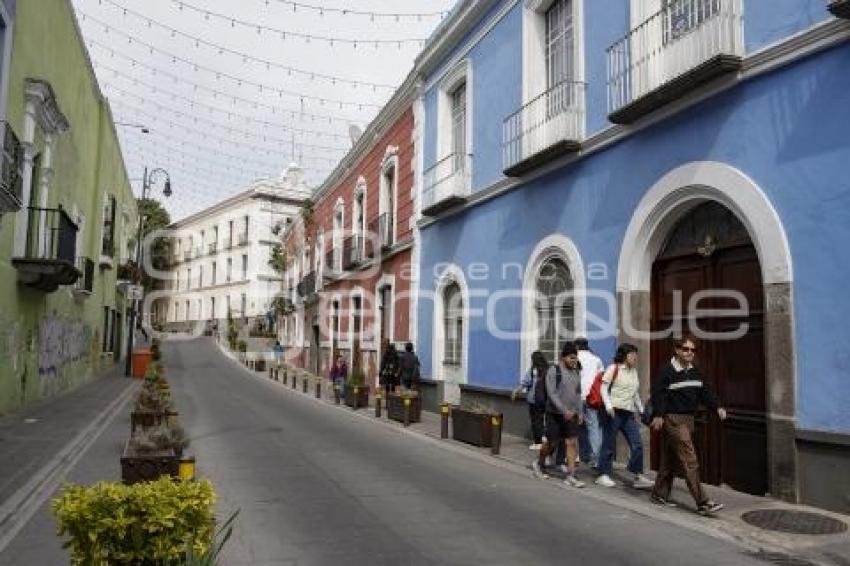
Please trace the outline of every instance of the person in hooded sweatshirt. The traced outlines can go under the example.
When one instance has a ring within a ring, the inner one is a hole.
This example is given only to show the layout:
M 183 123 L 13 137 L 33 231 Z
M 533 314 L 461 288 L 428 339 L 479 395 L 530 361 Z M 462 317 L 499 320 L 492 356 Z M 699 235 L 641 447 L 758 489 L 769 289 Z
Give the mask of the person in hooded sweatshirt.
M 536 460 L 531 464 L 536 476 L 545 477 L 544 469 L 546 458 L 554 452 L 561 441 L 565 442 L 567 455 L 565 484 L 578 488 L 584 487 L 584 483 L 575 476 L 576 467 L 577 441 L 582 416 L 581 387 L 581 370 L 578 358 L 578 353 L 573 343 L 569 342 L 563 346 L 559 362 L 550 368 L 546 376 L 547 403 L 546 410 L 546 439 Z

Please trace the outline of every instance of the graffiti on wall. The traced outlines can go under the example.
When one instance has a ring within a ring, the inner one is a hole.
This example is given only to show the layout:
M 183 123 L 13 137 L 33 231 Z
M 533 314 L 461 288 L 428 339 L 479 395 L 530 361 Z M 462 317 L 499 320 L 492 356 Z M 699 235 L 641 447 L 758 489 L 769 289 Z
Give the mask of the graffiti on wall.
M 18 368 L 20 352 L 22 348 L 20 337 L 20 322 L 7 319 L 0 314 L 0 360 L 6 360 L 15 372 Z
M 57 316 L 49 316 L 42 319 L 39 324 L 38 337 L 38 373 L 43 385 L 47 381 L 55 380 L 63 368 L 67 365 L 87 358 L 92 340 L 91 330 L 83 321 Z

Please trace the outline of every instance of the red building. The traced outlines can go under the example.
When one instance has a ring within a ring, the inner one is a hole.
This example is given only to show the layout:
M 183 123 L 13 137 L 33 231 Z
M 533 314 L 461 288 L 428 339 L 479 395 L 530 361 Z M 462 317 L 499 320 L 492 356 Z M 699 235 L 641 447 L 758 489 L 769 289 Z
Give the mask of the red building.
M 326 376 L 334 356 L 345 355 L 350 369 L 359 364 L 372 384 L 377 375 L 382 343 L 387 340 L 401 346 L 411 338 L 412 253 L 414 242 L 415 151 L 413 102 L 416 92 L 411 76 L 386 105 L 302 211 L 301 218 L 287 229 L 283 235 L 288 264 L 286 279 L 288 313 L 280 326 L 288 357 L 298 366 Z

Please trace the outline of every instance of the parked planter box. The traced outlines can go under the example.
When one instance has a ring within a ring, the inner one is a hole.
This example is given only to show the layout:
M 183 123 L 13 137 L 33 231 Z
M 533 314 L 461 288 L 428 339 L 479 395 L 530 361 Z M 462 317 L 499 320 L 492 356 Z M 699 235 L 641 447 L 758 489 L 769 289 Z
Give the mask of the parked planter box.
M 179 460 L 172 450 L 141 454 L 137 454 L 130 450 L 129 439 L 125 445 L 123 454 L 120 460 L 121 464 L 122 481 L 126 484 L 133 484 L 145 481 L 152 481 L 164 476 L 178 477 L 179 471 Z
M 410 398 L 410 423 L 420 422 L 421 418 L 421 398 L 417 396 L 415 397 L 406 397 L 402 395 L 390 393 L 387 404 L 387 415 L 389 419 L 401 422 L 404 422 L 405 407 L 404 402 L 405 398 Z
M 367 386 L 358 386 L 346 385 L 345 390 L 345 404 L 350 407 L 356 410 L 356 409 L 368 407 L 369 394 L 369 390 Z
M 452 431 L 452 438 L 456 440 L 483 447 L 491 447 L 493 442 L 493 428 L 491 419 L 495 416 L 501 416 L 488 413 L 483 413 L 469 410 L 458 407 L 452 407 L 451 411 Z
M 259 372 L 263 372 L 266 371 L 266 360 L 262 359 L 257 359 L 254 363 L 254 370 Z

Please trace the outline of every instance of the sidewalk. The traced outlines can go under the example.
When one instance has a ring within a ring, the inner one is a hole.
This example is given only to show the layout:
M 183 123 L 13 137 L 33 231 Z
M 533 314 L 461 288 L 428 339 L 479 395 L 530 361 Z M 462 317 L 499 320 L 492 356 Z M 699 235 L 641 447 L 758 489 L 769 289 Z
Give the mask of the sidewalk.
M 60 483 L 84 452 L 128 401 L 140 381 L 124 377 L 122 363 L 102 373 L 91 382 L 69 392 L 19 412 L 0 417 L 0 444 L 3 456 L 0 460 L 0 552 L 12 540 Z
M 626 509 L 639 515 L 681 526 L 715 537 L 736 542 L 767 561 L 782 564 L 819 564 L 845 566 L 850 565 L 850 533 L 827 535 L 800 535 L 761 529 L 742 520 L 743 513 L 756 510 L 773 510 L 804 511 L 850 523 L 850 517 L 801 505 L 787 504 L 771 498 L 753 496 L 726 488 L 706 485 L 706 490 L 710 497 L 725 504 L 725 508 L 715 517 L 704 517 L 695 513 L 695 506 L 683 481 L 677 479 L 671 498 L 680 505 L 675 508 L 663 507 L 650 503 L 647 491 L 639 491 L 626 486 L 627 476 L 621 467 L 614 473 L 619 485 L 615 488 L 605 488 L 594 485 L 595 474 L 586 466 L 580 466 L 578 474 L 588 485 L 580 491 L 584 495 Z M 375 418 L 374 399 L 370 397 L 370 405 L 355 412 L 343 404 L 336 408 L 405 433 L 424 437 L 454 451 L 460 451 L 532 478 L 530 463 L 536 454 L 528 449 L 529 441 L 525 438 L 503 433 L 500 454 L 492 456 L 489 448 L 480 448 L 448 439 L 440 439 L 440 415 L 422 411 L 422 422 L 412 424 L 406 428 L 399 422 L 388 420 L 384 409 L 380 419 Z M 303 378 L 308 375 L 307 396 L 324 405 L 334 405 L 333 392 L 327 379 L 317 378 L 300 369 L 290 368 L 288 381 L 283 384 L 283 371 L 276 383 L 293 394 L 303 395 Z M 570 489 L 554 473 L 552 479 L 544 480 L 555 489 Z M 269 379 L 269 372 L 256 372 L 242 366 L 245 371 L 258 379 Z M 321 381 L 321 399 L 315 399 L 315 380 Z M 292 387 L 292 370 L 297 376 L 296 388 Z M 237 358 L 222 348 L 223 352 L 237 363 Z

